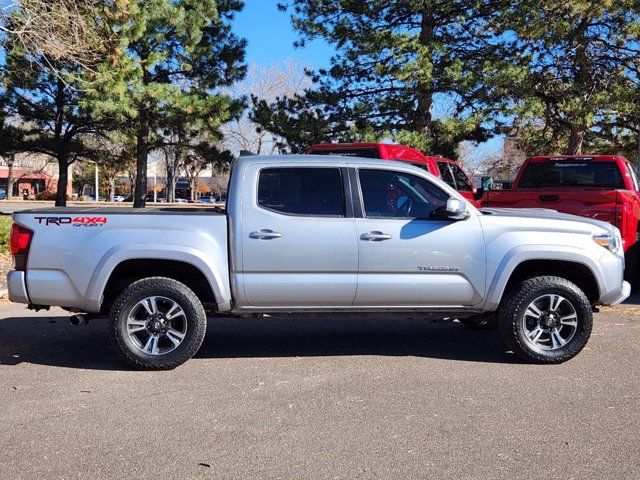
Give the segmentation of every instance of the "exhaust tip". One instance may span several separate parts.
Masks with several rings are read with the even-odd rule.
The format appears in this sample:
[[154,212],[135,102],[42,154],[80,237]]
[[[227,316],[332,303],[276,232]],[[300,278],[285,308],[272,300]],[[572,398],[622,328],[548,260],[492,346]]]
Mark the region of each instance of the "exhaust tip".
[[69,322],[71,326],[82,326],[88,324],[84,315],[73,315],[69,317]]

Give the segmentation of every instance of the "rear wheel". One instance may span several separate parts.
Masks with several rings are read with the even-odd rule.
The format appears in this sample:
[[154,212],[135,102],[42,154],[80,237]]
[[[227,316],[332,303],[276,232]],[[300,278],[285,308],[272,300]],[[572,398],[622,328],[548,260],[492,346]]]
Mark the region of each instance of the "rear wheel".
[[172,369],[185,362],[195,354],[201,345],[206,331],[206,316],[202,304],[194,293],[183,284],[173,279],[161,277],[153,277],[136,281],[124,290],[116,300],[110,312],[109,324],[112,341],[116,350],[129,363],[138,369],[151,370],[159,370]]
[[524,360],[534,363],[561,363],[572,358],[582,350],[590,337],[592,326],[592,311],[590,303],[585,294],[574,284],[563,278],[547,276],[528,279],[509,291],[499,309],[498,315],[500,332],[507,347]]

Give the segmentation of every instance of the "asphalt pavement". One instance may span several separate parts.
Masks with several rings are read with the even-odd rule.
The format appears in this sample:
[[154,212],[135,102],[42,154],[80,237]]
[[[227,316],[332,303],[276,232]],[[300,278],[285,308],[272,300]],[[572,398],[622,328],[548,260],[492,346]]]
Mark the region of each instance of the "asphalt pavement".
[[626,306],[597,313],[593,336],[586,349],[572,361],[558,366],[525,365],[505,350],[496,332],[474,332],[456,322],[428,321],[415,317],[346,318],[323,315],[317,318],[211,319],[205,344],[195,358],[172,372],[138,372],[129,370],[110,349],[105,321],[95,320],[86,327],[69,327],[63,310],[34,313],[14,304],[0,308],[0,479],[127,479],[150,478],[181,479],[497,479],[640,479],[640,307]]

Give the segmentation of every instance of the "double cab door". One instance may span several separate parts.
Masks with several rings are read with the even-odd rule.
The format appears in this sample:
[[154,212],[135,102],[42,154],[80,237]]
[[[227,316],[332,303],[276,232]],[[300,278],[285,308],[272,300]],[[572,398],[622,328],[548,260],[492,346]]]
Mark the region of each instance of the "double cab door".
[[254,179],[255,188],[246,188],[242,198],[239,238],[232,239],[241,254],[235,259],[236,297],[243,300],[243,308],[312,309],[352,308],[356,309],[453,307],[474,305],[482,299],[485,286],[484,244],[479,220],[475,212],[467,220],[455,222],[444,218],[444,208],[450,194],[425,176],[386,166],[375,167],[352,165],[345,167],[336,167],[310,160],[308,165],[298,163],[294,165],[268,163],[251,165],[244,174],[246,185],[251,185],[250,179]]

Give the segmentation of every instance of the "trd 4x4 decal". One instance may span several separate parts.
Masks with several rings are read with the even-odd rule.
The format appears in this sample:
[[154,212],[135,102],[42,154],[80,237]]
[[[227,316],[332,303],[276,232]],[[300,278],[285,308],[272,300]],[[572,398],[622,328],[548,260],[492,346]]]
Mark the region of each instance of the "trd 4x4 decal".
[[81,216],[77,217],[33,217],[40,224],[61,226],[66,225],[70,225],[80,227],[92,227],[101,226],[107,223],[107,217],[84,217]]

